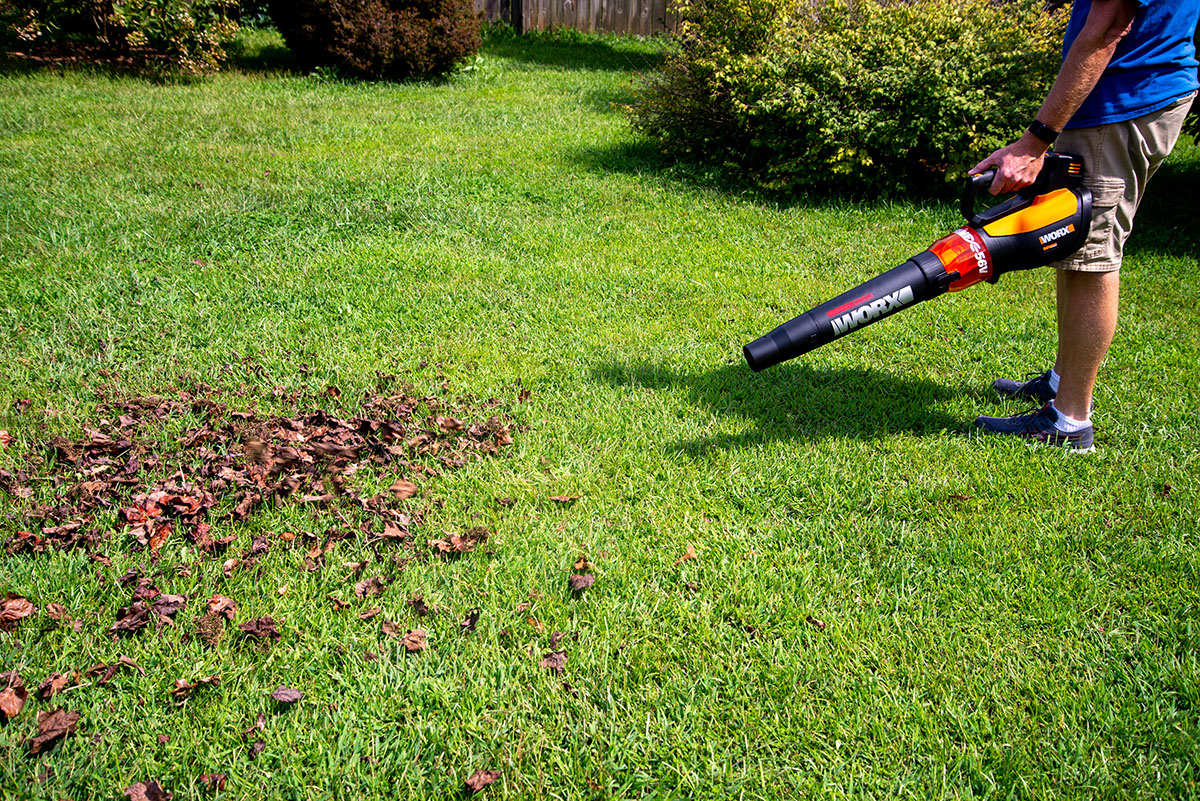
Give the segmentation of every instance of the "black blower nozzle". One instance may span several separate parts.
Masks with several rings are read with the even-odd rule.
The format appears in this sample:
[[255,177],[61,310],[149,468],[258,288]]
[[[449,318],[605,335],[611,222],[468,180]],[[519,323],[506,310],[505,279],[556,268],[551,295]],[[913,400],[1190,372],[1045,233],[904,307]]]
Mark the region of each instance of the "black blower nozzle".
[[798,316],[742,347],[748,365],[756,372],[795,357],[906,308],[949,291],[958,291],[985,280],[993,283],[1005,272],[1042,266],[1071,255],[1085,243],[1090,226],[1092,194],[1081,184],[1083,164],[1079,157],[1066,154],[1050,154],[1036,182],[1012,199],[979,214],[974,214],[975,195],[990,185],[994,170],[967,179],[960,208],[969,223],[902,264]]

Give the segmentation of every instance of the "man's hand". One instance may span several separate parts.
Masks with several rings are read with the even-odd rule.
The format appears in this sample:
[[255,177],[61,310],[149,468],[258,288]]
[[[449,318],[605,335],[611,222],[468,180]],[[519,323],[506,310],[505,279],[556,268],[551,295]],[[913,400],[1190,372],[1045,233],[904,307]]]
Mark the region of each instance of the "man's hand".
[[1020,139],[992,153],[970,170],[970,174],[978,174],[992,167],[997,167],[997,173],[989,188],[990,194],[994,195],[1015,191],[1030,185],[1034,182],[1041,170],[1048,145],[1028,131]]

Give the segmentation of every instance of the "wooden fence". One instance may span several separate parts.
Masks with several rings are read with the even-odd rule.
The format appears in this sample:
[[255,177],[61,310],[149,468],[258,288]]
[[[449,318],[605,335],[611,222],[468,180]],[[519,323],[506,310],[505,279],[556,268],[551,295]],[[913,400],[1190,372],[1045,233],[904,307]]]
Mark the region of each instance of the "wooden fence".
[[563,27],[586,31],[599,31],[646,35],[675,29],[676,20],[667,11],[667,0],[475,0],[476,10],[483,13],[488,21],[506,21],[519,31],[543,30],[554,27]]

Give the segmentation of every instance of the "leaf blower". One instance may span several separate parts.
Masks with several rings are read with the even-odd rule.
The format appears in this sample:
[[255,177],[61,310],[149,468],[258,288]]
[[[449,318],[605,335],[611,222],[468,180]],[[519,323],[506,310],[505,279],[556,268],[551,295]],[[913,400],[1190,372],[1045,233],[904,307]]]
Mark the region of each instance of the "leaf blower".
[[756,372],[805,353],[920,302],[985,281],[994,283],[1006,272],[1042,267],[1072,254],[1084,245],[1090,229],[1092,192],[1082,185],[1083,165],[1081,157],[1068,154],[1048,154],[1034,184],[1019,191],[1015,197],[980,213],[975,213],[976,196],[991,184],[995,169],[967,177],[959,209],[968,223],[902,264],[798,316],[744,346],[743,353],[750,367]]

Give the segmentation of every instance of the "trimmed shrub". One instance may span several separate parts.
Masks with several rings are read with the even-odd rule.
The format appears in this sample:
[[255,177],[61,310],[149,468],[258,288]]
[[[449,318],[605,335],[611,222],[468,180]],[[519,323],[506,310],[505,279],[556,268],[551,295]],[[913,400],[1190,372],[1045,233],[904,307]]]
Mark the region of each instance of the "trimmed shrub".
[[273,19],[301,68],[332,67],[348,75],[373,79],[398,79],[435,77],[447,74],[457,64],[481,48],[481,19],[474,9],[473,0],[272,0],[270,5]]
[[763,187],[783,191],[834,191],[876,195],[928,189],[962,173],[983,155],[1017,137],[1036,111],[1058,69],[1065,12],[1048,13],[1040,0],[694,0],[677,0],[680,48],[660,72],[644,81],[630,110],[635,128],[652,136],[669,155],[722,164]]
[[118,56],[144,65],[165,63],[194,74],[216,71],[225,56],[224,45],[236,35],[238,0],[0,0],[0,25],[7,33],[5,46],[12,50],[61,52],[71,55],[83,55],[102,60]]

